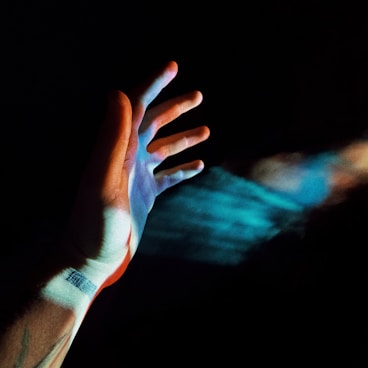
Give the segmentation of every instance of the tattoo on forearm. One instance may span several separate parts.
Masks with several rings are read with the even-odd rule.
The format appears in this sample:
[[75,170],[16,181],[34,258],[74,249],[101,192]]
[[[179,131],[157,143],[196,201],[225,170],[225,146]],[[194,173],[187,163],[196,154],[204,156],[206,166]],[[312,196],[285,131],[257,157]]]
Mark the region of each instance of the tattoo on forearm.
[[42,368],[51,367],[50,363],[56,359],[57,357],[58,359],[59,354],[62,353],[67,346],[67,342],[68,342],[71,336],[71,332],[70,332],[63,335],[57,340],[55,344],[51,346],[50,350],[40,362],[36,364],[34,368]]
[[[49,351],[39,362],[34,365],[34,368],[42,368],[51,367],[51,363],[67,348],[67,344],[71,337],[71,330],[63,335],[50,347]],[[22,368],[28,354],[30,346],[29,347],[30,341],[30,333],[27,327],[24,332],[21,344],[21,351],[17,361],[14,366],[14,368]]]
[[24,332],[21,344],[21,351],[17,361],[14,366],[14,368],[19,368],[23,367],[23,364],[27,355],[28,351],[29,343],[29,332],[27,328],[26,328]]
[[95,285],[89,280],[80,272],[76,270],[73,269],[70,273],[66,279],[68,282],[76,287],[84,293],[92,298],[95,294],[97,290],[97,286]]

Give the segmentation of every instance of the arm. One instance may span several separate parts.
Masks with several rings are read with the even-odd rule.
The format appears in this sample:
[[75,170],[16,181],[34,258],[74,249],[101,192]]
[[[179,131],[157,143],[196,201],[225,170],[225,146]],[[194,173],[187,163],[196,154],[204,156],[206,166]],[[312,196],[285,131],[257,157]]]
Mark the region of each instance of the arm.
[[157,96],[176,76],[178,70],[176,62],[170,62],[149,81],[128,98],[124,93],[117,91],[111,93],[106,117],[82,179],[74,208],[59,247],[59,253],[62,263],[43,284],[35,301],[9,327],[1,337],[0,346],[0,367],[60,367],[89,308],[102,289],[114,283],[121,277],[137,249],[147,218],[157,196],[168,188],[194,176],[201,172],[204,166],[202,160],[196,160],[168,169],[156,171],[157,167],[167,158],[204,141],[209,137],[209,128],[202,126],[166,137],[154,139],[160,128],[201,103],[203,95],[196,91],[171,99],[148,109],[149,105]]
[[255,162],[251,168],[249,177],[256,182],[290,198],[308,208],[313,208],[340,203],[345,200],[349,192],[360,186],[368,184],[368,144],[365,138],[350,141],[343,145],[313,154],[300,152],[282,153],[263,158]]

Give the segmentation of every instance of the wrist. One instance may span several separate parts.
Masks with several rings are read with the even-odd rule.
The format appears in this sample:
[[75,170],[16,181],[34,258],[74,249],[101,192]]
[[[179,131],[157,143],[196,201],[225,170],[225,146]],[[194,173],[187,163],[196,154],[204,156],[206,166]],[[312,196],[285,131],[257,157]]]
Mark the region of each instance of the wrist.
[[88,306],[96,294],[98,288],[97,284],[89,279],[86,275],[72,267],[69,267],[62,270],[47,281],[45,285],[41,289],[40,293],[42,297],[66,308],[76,311],[79,309],[83,309],[88,308]]
[[72,334],[72,339],[73,339],[79,328],[98,290],[98,284],[91,280],[81,271],[71,267],[63,269],[49,279],[41,289],[40,292],[40,297],[45,300],[62,308],[72,311],[75,317],[75,322]]
[[64,266],[60,267],[58,272],[49,278],[41,289],[42,296],[63,306],[74,310],[85,309],[105,286],[112,283],[111,280],[117,279],[116,274],[122,272],[121,270],[126,268],[130,258],[128,247],[125,247],[125,252],[114,259],[110,259],[108,263],[93,259],[88,258],[84,258],[77,252],[63,254]]

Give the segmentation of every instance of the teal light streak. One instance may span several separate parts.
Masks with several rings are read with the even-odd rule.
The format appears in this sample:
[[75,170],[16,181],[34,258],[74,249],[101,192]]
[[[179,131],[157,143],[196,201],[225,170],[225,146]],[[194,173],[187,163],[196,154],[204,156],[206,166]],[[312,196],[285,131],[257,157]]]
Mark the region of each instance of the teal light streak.
[[306,206],[292,198],[282,195],[241,177],[236,176],[219,167],[213,167],[197,177],[179,186],[169,193],[161,195],[158,199],[148,219],[145,232],[138,251],[147,254],[174,257],[178,257],[194,261],[227,265],[237,264],[245,260],[249,251],[261,243],[270,239],[299,221],[303,216]]

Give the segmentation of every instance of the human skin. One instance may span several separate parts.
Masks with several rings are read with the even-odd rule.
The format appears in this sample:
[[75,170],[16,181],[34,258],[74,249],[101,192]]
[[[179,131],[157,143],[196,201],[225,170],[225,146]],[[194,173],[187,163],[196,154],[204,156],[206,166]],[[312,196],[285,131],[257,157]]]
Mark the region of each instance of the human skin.
[[[149,80],[128,96],[120,91],[111,91],[105,119],[102,125],[81,181],[75,204],[60,242],[57,246],[58,266],[44,280],[33,302],[9,325],[0,338],[0,364],[1,368],[20,367],[60,367],[92,303],[102,290],[120,279],[138,247],[148,215],[152,208],[158,195],[171,187],[200,173],[204,167],[204,162],[200,159],[157,171],[157,167],[168,157],[179,153],[208,139],[210,132],[208,127],[204,125],[167,136],[155,139],[160,128],[170,123],[184,113],[198,106],[202,101],[202,94],[198,91],[193,91],[168,100],[152,107],[150,105],[163,89],[174,79],[178,72],[178,64],[171,60]],[[77,281],[67,281],[71,274],[77,274]],[[86,289],[82,281],[93,288]]]

